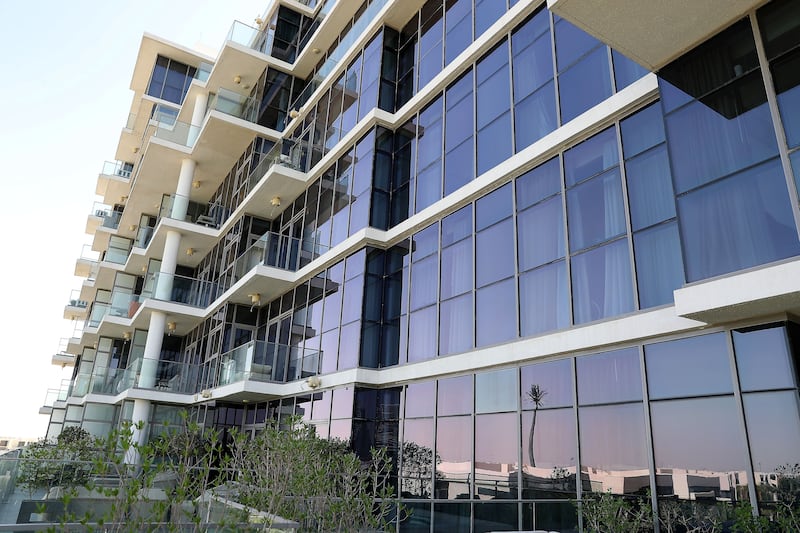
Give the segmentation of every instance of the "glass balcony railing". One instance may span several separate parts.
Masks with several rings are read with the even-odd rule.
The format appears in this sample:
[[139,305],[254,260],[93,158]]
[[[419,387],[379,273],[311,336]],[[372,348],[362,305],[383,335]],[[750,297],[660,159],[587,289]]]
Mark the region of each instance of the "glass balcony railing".
[[128,180],[131,176],[133,168],[133,164],[128,162],[116,161],[105,161],[102,170],[100,174],[120,177]]
[[95,202],[92,207],[91,215],[102,219],[102,226],[111,229],[117,229],[123,212],[118,208],[113,207],[99,202]]
[[[372,22],[379,11],[387,4],[389,0],[375,0],[365,9],[346,34],[342,36],[339,43],[320,67],[306,87],[295,99],[288,108],[298,110],[306,103],[313,93],[342,60],[349,49],[363,32],[366,27]],[[327,11],[325,5],[319,12],[322,17]],[[303,48],[310,36],[300,43]]]
[[92,244],[83,244],[79,258],[86,261],[95,262],[99,261],[100,257],[100,252],[91,249]]
[[172,194],[166,194],[162,196],[162,201],[159,210],[158,221],[162,218],[168,218],[190,222],[207,227],[218,228],[227,217],[228,213],[222,204],[212,203],[203,203],[191,201],[188,197],[182,195]]
[[88,373],[79,373],[71,383],[68,392],[68,396],[80,398],[85,396],[88,392],[92,376]]
[[146,290],[142,293],[142,298],[153,298],[159,300],[173,302],[200,308],[205,308],[219,296],[224,290],[218,283],[172,274],[158,272],[147,276],[145,283]]
[[256,121],[258,108],[255,97],[243,96],[233,91],[222,88],[219,88],[218,92],[210,94],[209,96],[206,114],[212,110],[216,110],[232,116],[252,122]]
[[319,351],[264,341],[251,341],[220,356],[219,371],[217,385],[221,386],[244,381],[274,382],[281,383],[302,379],[319,373],[320,355]]
[[155,228],[147,226],[149,227],[142,227],[138,228],[136,238],[134,242],[133,246],[141,248],[146,248],[153,236]]
[[213,68],[212,64],[205,62],[201,62],[198,67],[195,73],[195,79],[203,82],[207,81]]
[[256,51],[269,55],[271,54],[274,38],[275,30],[263,31],[238,21],[234,21],[226,37],[226,41],[231,41]]
[[183,146],[192,147],[199,133],[200,127],[182,122],[176,121],[171,124],[164,122],[158,122],[153,131],[153,137],[157,138]]
[[198,388],[199,365],[179,362],[143,359],[136,362],[142,362],[136,376],[135,388],[185,394],[191,394],[197,392]]
[[329,250],[329,247],[311,240],[291,237],[272,232],[268,232],[264,235],[242,254],[236,261],[234,268],[235,280],[240,279],[257,265],[261,264],[285,270],[296,271],[305,266]]
[[71,307],[75,307],[79,308],[84,309],[88,306],[88,302],[80,299],[80,289],[73,289],[70,294],[68,305]]
[[97,328],[102,320],[108,313],[111,304],[99,302],[94,302],[91,309],[88,319],[86,321],[86,327]]

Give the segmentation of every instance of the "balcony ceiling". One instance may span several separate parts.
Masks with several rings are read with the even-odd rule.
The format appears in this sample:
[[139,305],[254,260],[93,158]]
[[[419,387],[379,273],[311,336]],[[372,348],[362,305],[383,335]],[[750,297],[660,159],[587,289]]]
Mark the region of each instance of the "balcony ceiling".
[[690,0],[671,0],[654,2],[638,0],[547,0],[548,8],[555,13],[652,71],[656,71],[684,53],[744,16],[747,12],[763,4],[767,0],[728,0],[721,2]]
[[162,55],[186,64],[196,67],[202,62],[213,63],[213,58],[149,33],[144,33],[138,52],[130,86],[138,95],[145,92],[158,55]]

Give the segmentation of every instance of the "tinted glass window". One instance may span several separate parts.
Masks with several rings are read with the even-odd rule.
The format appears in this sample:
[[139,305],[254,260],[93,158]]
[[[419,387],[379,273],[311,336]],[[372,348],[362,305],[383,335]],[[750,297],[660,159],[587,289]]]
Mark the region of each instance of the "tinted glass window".
[[655,344],[645,346],[645,352],[649,393],[651,399],[669,398],[710,394],[721,394],[733,392],[726,336],[723,332]]
[[590,355],[577,358],[577,370],[578,400],[580,405],[642,400],[642,384],[638,350],[633,348],[616,351]]

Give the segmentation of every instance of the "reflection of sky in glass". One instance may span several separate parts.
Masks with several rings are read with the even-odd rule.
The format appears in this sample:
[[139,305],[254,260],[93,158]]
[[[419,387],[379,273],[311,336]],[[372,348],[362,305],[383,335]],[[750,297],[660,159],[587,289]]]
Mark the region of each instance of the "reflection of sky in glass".
[[435,394],[435,381],[430,381],[426,382],[410,384],[406,387],[405,399],[405,416],[409,417],[430,416],[434,416]]
[[601,354],[596,354],[577,358],[578,401],[580,405],[600,403],[642,400],[642,388],[638,349],[630,348]]
[[472,375],[443,379],[438,381],[438,403],[437,414],[442,415],[470,414],[472,412],[473,396]]
[[[488,463],[495,465],[516,465],[518,461],[518,450],[517,419],[516,413],[502,413],[504,414],[477,415],[475,419],[475,462]],[[485,464],[482,468],[486,468]]]
[[582,465],[607,471],[647,469],[648,463],[645,442],[644,411],[641,403],[608,406],[584,407],[579,410],[581,452]]
[[792,368],[787,351],[788,347],[784,327],[745,331],[733,331],[733,340],[742,391],[784,388],[790,388],[795,386]]
[[517,369],[508,369],[477,374],[475,384],[475,397],[476,413],[482,413],[508,411],[515,411],[517,407]]
[[781,391],[783,392],[743,394],[743,401],[749,436],[754,469],[758,480],[757,472],[774,472],[780,465],[792,465],[800,463],[800,414],[798,410],[797,391]]
[[645,346],[648,386],[650,399],[713,394],[732,393],[732,386],[728,351],[725,332],[711,335],[704,335]]
[[521,368],[522,410],[531,409],[535,407],[533,403],[527,396],[527,392],[530,391],[532,385],[538,385],[546,393],[542,402],[543,408],[569,406],[573,405],[572,374],[571,360],[567,359],[562,360],[533,364]]
[[[537,412],[533,435],[533,449],[536,468],[542,468],[551,469],[555,467],[570,468],[574,474],[574,469],[576,453],[575,419],[573,409],[561,409],[541,410]],[[523,465],[531,466],[530,455],[530,446],[531,426],[533,419],[533,412],[523,412],[522,417],[522,437]]]

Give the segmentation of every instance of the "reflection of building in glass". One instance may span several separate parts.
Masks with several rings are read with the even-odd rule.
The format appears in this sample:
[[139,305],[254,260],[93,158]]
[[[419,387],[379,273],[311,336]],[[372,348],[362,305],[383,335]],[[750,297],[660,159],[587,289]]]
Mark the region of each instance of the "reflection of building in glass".
[[790,0],[746,2],[695,13],[684,6],[577,0],[446,0],[273,1],[255,28],[236,21],[215,59],[145,34],[130,83],[135,95],[114,161],[103,166],[86,229],[93,239],[75,266],[84,283],[64,314],[86,322],[53,361],[74,364],[74,376],[48,401],[50,437],[75,424],[99,435],[126,421],[148,423],[137,439],[150,439],[187,408],[204,425],[257,433],[270,420],[299,415],[323,436],[345,439],[366,459],[371,446],[386,446],[395,461],[398,491],[412,514],[399,531],[577,530],[576,501],[600,492],[636,499],[650,495],[655,508],[747,502],[762,513],[798,486],[792,466],[800,462],[800,411],[798,407],[800,228],[800,5]]

